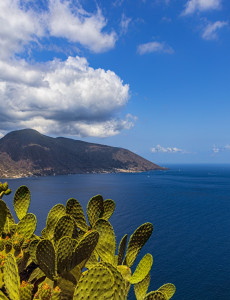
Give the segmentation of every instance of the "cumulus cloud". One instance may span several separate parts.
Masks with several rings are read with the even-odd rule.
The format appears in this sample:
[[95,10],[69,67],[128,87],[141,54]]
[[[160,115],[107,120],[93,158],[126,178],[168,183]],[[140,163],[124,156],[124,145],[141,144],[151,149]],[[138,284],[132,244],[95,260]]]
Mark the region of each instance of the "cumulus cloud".
[[117,37],[114,31],[106,32],[107,21],[99,9],[93,13],[85,11],[80,5],[78,1],[74,2],[69,0],[50,0],[38,2],[31,0],[5,0],[0,2],[0,125],[1,135],[10,130],[28,127],[36,129],[43,133],[51,133],[102,137],[116,135],[123,129],[129,129],[135,124],[135,117],[129,114],[122,118],[118,116],[129,100],[129,86],[122,81],[112,70],[96,69],[89,66],[88,61],[83,57],[72,55],[63,60],[52,59],[45,63],[31,63],[19,57],[28,57],[28,52],[34,44],[39,45],[42,49],[44,40],[48,41],[53,37],[66,39],[72,50],[80,45],[96,53],[105,51],[114,47]]
[[101,52],[105,51],[114,47],[117,37],[115,32],[108,33],[102,32],[107,23],[106,21],[99,8],[97,13],[92,14],[87,12],[80,7],[76,7],[72,8],[70,1],[49,0],[49,10],[48,27],[51,35],[57,37],[62,37],[67,39],[72,42],[77,42],[94,52]]
[[137,52],[141,55],[155,52],[156,53],[162,53],[173,54],[174,52],[173,48],[167,45],[167,44],[163,42],[159,42],[153,41],[155,42],[144,43],[146,44],[140,44],[137,49]]
[[156,153],[185,153],[185,151],[176,147],[162,147],[162,146],[158,144],[158,145],[152,148],[151,151],[151,152]]
[[184,12],[183,10],[182,15],[187,15],[195,13],[197,11],[203,12],[201,11],[215,10],[220,8],[222,0],[188,0],[185,6]]
[[37,43],[43,38],[47,38],[54,37],[67,39],[69,42],[79,44],[93,52],[97,53],[106,51],[114,47],[117,39],[117,35],[114,31],[106,32],[105,29],[107,21],[99,9],[94,13],[86,12],[77,2],[74,6],[70,0],[47,0],[45,10],[37,10],[33,8],[37,6],[27,5],[30,1],[26,0],[5,0],[0,2],[0,58],[5,59],[17,53],[23,52],[27,46],[33,42]]
[[54,60],[45,64],[30,65],[22,60],[9,63],[0,62],[0,124],[1,128],[13,127],[16,122],[19,127],[30,127],[38,129],[43,132],[65,132],[73,135],[88,136],[110,136],[118,133],[123,129],[127,129],[131,128],[135,120],[129,115],[123,120],[116,117],[120,111],[127,103],[129,96],[129,86],[123,83],[121,79],[113,72],[109,70],[97,69],[90,67],[86,59],[78,57],[69,57],[66,61]]
[[217,35],[218,30],[228,25],[228,22],[224,21],[217,21],[213,23],[210,23],[207,25],[205,27],[202,34],[202,38],[206,40],[212,40],[217,39],[218,36]]
[[27,10],[21,6],[19,0],[5,0],[0,2],[0,58],[5,59],[16,52],[16,53],[24,50],[25,45],[32,41],[36,41],[37,39],[45,35],[44,27],[42,24],[42,20],[44,16],[36,14],[33,10]]

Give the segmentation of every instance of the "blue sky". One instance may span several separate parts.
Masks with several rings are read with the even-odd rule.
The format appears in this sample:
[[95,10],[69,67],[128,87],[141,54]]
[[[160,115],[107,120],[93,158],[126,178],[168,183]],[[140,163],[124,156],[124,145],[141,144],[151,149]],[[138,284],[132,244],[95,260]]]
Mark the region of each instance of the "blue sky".
[[229,163],[230,153],[230,98],[230,54],[230,3],[226,0],[104,0],[97,1],[79,0],[5,0],[0,2],[0,137],[12,130],[24,128],[33,128],[47,135],[62,136],[127,148],[154,162],[161,164],[174,163]]

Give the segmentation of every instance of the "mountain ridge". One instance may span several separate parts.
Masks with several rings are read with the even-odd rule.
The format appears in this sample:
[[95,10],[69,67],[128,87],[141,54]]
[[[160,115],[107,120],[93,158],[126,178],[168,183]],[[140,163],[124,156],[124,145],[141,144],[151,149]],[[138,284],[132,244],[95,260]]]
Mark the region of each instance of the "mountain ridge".
[[152,170],[160,170],[165,169],[124,148],[107,146],[107,145],[86,142],[63,137],[57,137],[55,138],[44,135],[33,129],[23,129],[10,132],[0,139],[0,178],[14,178],[34,176],[60,175],[82,173],[95,173],[140,172]]

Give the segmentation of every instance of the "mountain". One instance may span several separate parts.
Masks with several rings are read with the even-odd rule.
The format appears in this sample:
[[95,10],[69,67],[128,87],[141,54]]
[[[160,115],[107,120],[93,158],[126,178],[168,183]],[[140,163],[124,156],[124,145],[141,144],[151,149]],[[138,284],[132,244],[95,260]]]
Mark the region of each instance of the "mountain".
[[12,178],[32,176],[84,173],[100,173],[123,172],[139,172],[144,171],[165,169],[139,156],[128,150],[121,148],[85,142],[62,137],[54,138],[41,134],[37,131],[32,129],[24,129],[15,131],[9,133],[0,139],[0,178]]

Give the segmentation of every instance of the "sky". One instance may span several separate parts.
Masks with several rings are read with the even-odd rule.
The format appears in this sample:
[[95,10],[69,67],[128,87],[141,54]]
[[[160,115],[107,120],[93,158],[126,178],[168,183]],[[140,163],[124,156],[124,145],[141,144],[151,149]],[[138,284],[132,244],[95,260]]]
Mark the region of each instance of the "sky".
[[225,0],[44,0],[0,0],[0,138],[10,131],[26,128],[33,128],[44,134],[52,136],[63,136],[86,141],[126,148],[160,165],[166,165],[172,163],[230,163],[230,1]]

